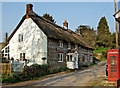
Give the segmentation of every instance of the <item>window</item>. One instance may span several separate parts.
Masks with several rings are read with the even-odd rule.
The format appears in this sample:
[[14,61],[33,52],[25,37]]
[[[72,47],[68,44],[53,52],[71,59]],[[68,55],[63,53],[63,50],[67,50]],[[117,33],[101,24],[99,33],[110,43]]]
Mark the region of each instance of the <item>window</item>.
[[59,53],[58,56],[58,62],[63,62],[63,53]]
[[67,55],[67,61],[69,61],[69,55]]
[[72,61],[72,55],[70,55],[70,61]]
[[88,58],[88,62],[90,62],[90,57],[89,54],[87,60]]
[[19,34],[18,37],[19,38],[18,41],[21,42],[23,41],[23,34]]
[[59,41],[60,43],[59,47],[61,47],[62,49],[63,45],[63,41]]
[[68,49],[71,49],[71,43],[68,43]]
[[85,55],[85,62],[87,62],[87,55]]
[[67,55],[67,61],[74,61],[72,59],[72,55]]
[[90,56],[90,62],[93,62],[93,56]]
[[20,59],[25,59],[25,53],[20,53]]
[[7,46],[5,49],[5,53],[9,53],[7,51]]
[[78,45],[75,45],[75,48],[78,49]]

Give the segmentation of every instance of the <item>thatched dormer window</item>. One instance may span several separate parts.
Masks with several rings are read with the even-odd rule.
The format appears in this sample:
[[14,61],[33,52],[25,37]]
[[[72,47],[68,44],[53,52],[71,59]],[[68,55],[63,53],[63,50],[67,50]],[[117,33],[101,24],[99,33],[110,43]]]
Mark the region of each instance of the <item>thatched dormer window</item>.
[[71,43],[68,43],[68,49],[71,49]]

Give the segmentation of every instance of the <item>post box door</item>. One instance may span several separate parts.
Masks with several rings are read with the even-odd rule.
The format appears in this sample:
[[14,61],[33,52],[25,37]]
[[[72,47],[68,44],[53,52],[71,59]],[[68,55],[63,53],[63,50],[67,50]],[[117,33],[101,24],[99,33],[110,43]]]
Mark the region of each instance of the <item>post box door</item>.
[[118,55],[116,54],[109,54],[108,67],[108,79],[109,81],[113,81],[117,79],[118,77],[118,70],[116,69],[118,69],[117,65],[118,67],[117,63],[117,61]]

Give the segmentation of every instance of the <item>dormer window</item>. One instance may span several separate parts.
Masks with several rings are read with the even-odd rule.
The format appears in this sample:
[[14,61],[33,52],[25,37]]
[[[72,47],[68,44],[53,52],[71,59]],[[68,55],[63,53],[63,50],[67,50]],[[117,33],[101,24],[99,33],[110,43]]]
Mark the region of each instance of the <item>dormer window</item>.
[[60,40],[59,43],[60,43],[59,47],[63,48],[63,41]]
[[23,41],[23,34],[19,34],[18,37],[18,41],[21,42]]
[[68,43],[68,49],[71,49],[71,43]]
[[75,45],[75,48],[78,49],[78,45]]

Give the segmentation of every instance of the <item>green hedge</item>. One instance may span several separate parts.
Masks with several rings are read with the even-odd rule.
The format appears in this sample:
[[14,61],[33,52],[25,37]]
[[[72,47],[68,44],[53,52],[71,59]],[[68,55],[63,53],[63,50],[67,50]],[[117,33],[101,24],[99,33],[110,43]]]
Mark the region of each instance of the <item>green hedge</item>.
[[2,82],[5,83],[14,83],[22,81],[25,81],[38,78],[38,77],[49,74],[54,74],[55,73],[64,71],[68,69],[67,67],[56,69],[52,70],[48,70],[49,68],[49,66],[47,65],[42,65],[34,64],[30,66],[25,66],[22,73],[15,73],[9,76],[3,77],[2,76],[3,80]]

